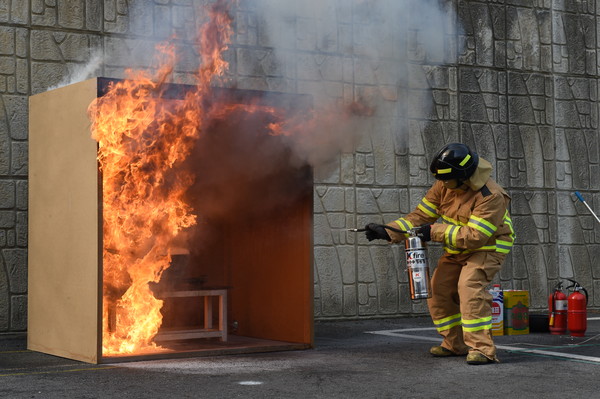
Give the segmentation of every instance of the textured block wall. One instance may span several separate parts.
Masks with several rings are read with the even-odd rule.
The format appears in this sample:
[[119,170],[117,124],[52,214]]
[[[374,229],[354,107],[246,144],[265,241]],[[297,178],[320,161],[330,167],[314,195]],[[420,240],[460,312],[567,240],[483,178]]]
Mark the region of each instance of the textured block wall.
[[[580,190],[594,209],[600,212],[598,98],[600,5],[594,0],[553,1],[541,0],[438,1],[410,0],[236,1],[232,2],[236,35],[226,57],[232,64],[222,85],[314,95],[315,108],[325,113],[359,104],[364,108],[340,125],[348,131],[325,130],[318,136],[332,139],[300,148],[315,166],[314,231],[315,317],[324,319],[391,316],[427,313],[425,303],[409,301],[402,247],[370,242],[345,229],[370,223],[388,221],[412,210],[432,182],[427,169],[432,154],[448,141],[465,141],[495,166],[495,177],[513,195],[512,214],[518,236],[517,244],[497,279],[504,287],[529,289],[533,308],[544,309],[547,294],[560,278],[575,278],[589,290],[592,307],[600,307],[600,270],[596,262],[600,254],[600,226],[571,193]],[[174,34],[182,58],[174,74],[185,82],[199,65],[193,43],[196,28],[205,18],[200,0],[0,0],[0,332],[26,330],[27,272],[27,97],[68,82],[92,76],[123,77],[125,69],[152,66],[154,44]],[[441,249],[435,245],[429,249],[433,264]]]

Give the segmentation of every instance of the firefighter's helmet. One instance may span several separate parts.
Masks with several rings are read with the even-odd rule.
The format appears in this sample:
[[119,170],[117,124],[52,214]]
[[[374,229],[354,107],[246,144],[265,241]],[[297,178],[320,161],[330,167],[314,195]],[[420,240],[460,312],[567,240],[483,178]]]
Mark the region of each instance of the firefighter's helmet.
[[472,176],[477,168],[479,161],[479,157],[476,152],[471,151],[467,145],[459,143],[450,143],[443,147],[435,156],[430,166],[430,170],[436,179],[445,181],[455,179],[461,181],[465,181]]

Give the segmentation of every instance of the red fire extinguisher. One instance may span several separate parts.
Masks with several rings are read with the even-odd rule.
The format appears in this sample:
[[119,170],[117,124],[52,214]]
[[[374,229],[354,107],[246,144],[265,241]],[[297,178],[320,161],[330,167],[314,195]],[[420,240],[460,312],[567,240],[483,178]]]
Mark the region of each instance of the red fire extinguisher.
[[[568,296],[568,329],[571,336],[580,337],[584,337],[587,326],[587,311],[588,295],[587,290],[575,281],[569,279],[573,284],[566,289],[573,288],[574,292]],[[583,291],[585,295],[580,292]]]
[[559,335],[565,334],[567,329],[567,296],[562,291],[562,282],[559,282],[556,286],[553,293],[548,297],[549,315],[549,329],[552,335]]

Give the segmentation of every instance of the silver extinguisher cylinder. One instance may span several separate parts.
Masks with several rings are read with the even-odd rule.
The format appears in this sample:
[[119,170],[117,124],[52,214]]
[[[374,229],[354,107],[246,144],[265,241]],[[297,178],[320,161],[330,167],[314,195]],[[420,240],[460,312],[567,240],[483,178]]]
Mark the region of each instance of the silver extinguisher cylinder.
[[409,284],[411,300],[427,299],[431,297],[430,273],[429,271],[427,249],[424,242],[418,236],[409,236],[405,242],[405,248],[406,260]]

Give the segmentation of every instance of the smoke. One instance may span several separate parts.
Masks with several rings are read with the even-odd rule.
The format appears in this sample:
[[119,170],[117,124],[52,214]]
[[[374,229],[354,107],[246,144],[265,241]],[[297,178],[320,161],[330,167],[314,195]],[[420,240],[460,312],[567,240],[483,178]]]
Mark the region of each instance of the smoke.
[[[432,116],[433,101],[428,80],[437,78],[428,75],[428,71],[438,65],[455,61],[456,46],[455,17],[452,3],[443,0],[250,0],[231,12],[236,18],[236,44],[256,44],[268,56],[242,57],[252,50],[238,51],[234,65],[243,82],[246,75],[258,75],[267,82],[267,90],[307,94],[312,97],[314,113],[293,121],[306,125],[304,129],[292,127],[294,134],[286,135],[285,140],[297,157],[315,168],[324,168],[336,162],[339,154],[352,152],[366,143],[373,148],[389,140],[400,152],[409,146],[408,119],[425,120]],[[98,75],[104,59],[101,49],[92,54],[88,63],[74,67],[54,89]],[[149,53],[146,48],[152,42],[146,40],[138,45],[109,53],[125,62],[129,56],[133,66],[136,58],[148,61]],[[132,27],[143,34],[150,14],[140,5],[134,5]],[[251,40],[244,36],[250,29],[240,18],[244,14],[257,21],[247,25],[256,26],[255,38]],[[183,65],[190,63],[189,47],[180,46]],[[159,32],[166,37],[174,32]],[[195,33],[189,32],[183,36],[194,37]],[[192,70],[188,64],[183,69]]]
[[89,61],[85,64],[75,64],[71,66],[67,74],[60,83],[50,88],[47,90],[52,90],[75,83],[97,76],[103,64],[103,54],[102,49],[97,49],[91,53]]
[[358,0],[350,1],[328,0],[253,0],[258,20],[257,44],[272,49],[278,69],[269,73],[284,78],[291,72],[296,81],[296,92],[313,96],[315,115],[313,131],[287,136],[287,141],[296,154],[315,168],[327,166],[342,152],[351,152],[366,142],[375,147],[390,137],[397,149],[408,147],[408,118],[428,119],[433,110],[428,71],[441,64],[453,62],[456,55],[454,16],[452,4],[436,0]]
[[[186,167],[200,172],[189,193],[199,214],[199,226],[192,241],[208,243],[209,247],[216,246],[211,237],[232,234],[223,232],[240,223],[243,214],[243,225],[254,224],[260,220],[273,218],[275,214],[285,215],[286,208],[305,200],[313,178],[303,167],[308,164],[318,175],[325,176],[339,164],[340,154],[357,151],[378,152],[381,157],[389,159],[409,144],[409,120],[426,121],[433,102],[426,69],[454,61],[455,50],[448,38],[455,36],[451,6],[445,9],[435,0],[359,0],[351,1],[329,0],[251,0],[236,10],[236,38],[233,48],[236,62],[231,65],[241,88],[257,89],[264,82],[263,101],[277,104],[281,96],[268,91],[299,94],[297,103],[278,104],[288,108],[288,119],[272,131],[265,115],[243,112],[227,114],[226,118],[213,120],[205,129]],[[243,13],[256,17],[244,27]],[[312,106],[306,107],[306,97],[311,97]]]
[[[453,62],[456,51],[450,38],[456,38],[452,5],[435,0],[249,0],[238,4],[231,14],[235,17],[236,33],[229,57],[234,60],[228,77],[234,75],[240,87],[255,89],[262,87],[255,82],[265,82],[264,89],[309,95],[312,99],[312,111],[307,111],[304,104],[298,108],[281,132],[264,132],[260,120],[245,121],[234,126],[225,127],[217,120],[211,130],[238,131],[238,136],[206,135],[197,146],[195,157],[207,161],[186,165],[196,171],[211,171],[204,174],[198,172],[197,183],[190,196],[202,199],[196,207],[204,214],[217,215],[236,208],[240,213],[246,208],[265,210],[289,201],[291,197],[304,195],[306,176],[300,173],[295,180],[286,185],[286,173],[281,172],[282,165],[296,167],[298,171],[306,164],[321,172],[338,163],[340,153],[350,153],[359,148],[365,152],[378,151],[388,158],[407,146],[409,141],[408,119],[427,120],[433,103],[426,68]],[[71,72],[61,85],[83,80],[98,70],[103,60],[100,52],[93,54],[88,64]],[[121,61],[133,56],[146,60],[145,47],[140,44],[127,51],[107,48],[107,60],[115,57]],[[175,73],[194,71],[185,58],[175,68]],[[258,131],[279,138],[275,140],[264,140]],[[276,181],[283,189],[271,192]],[[288,153],[281,151],[280,143],[285,144]],[[248,18],[244,27],[244,14]]]

